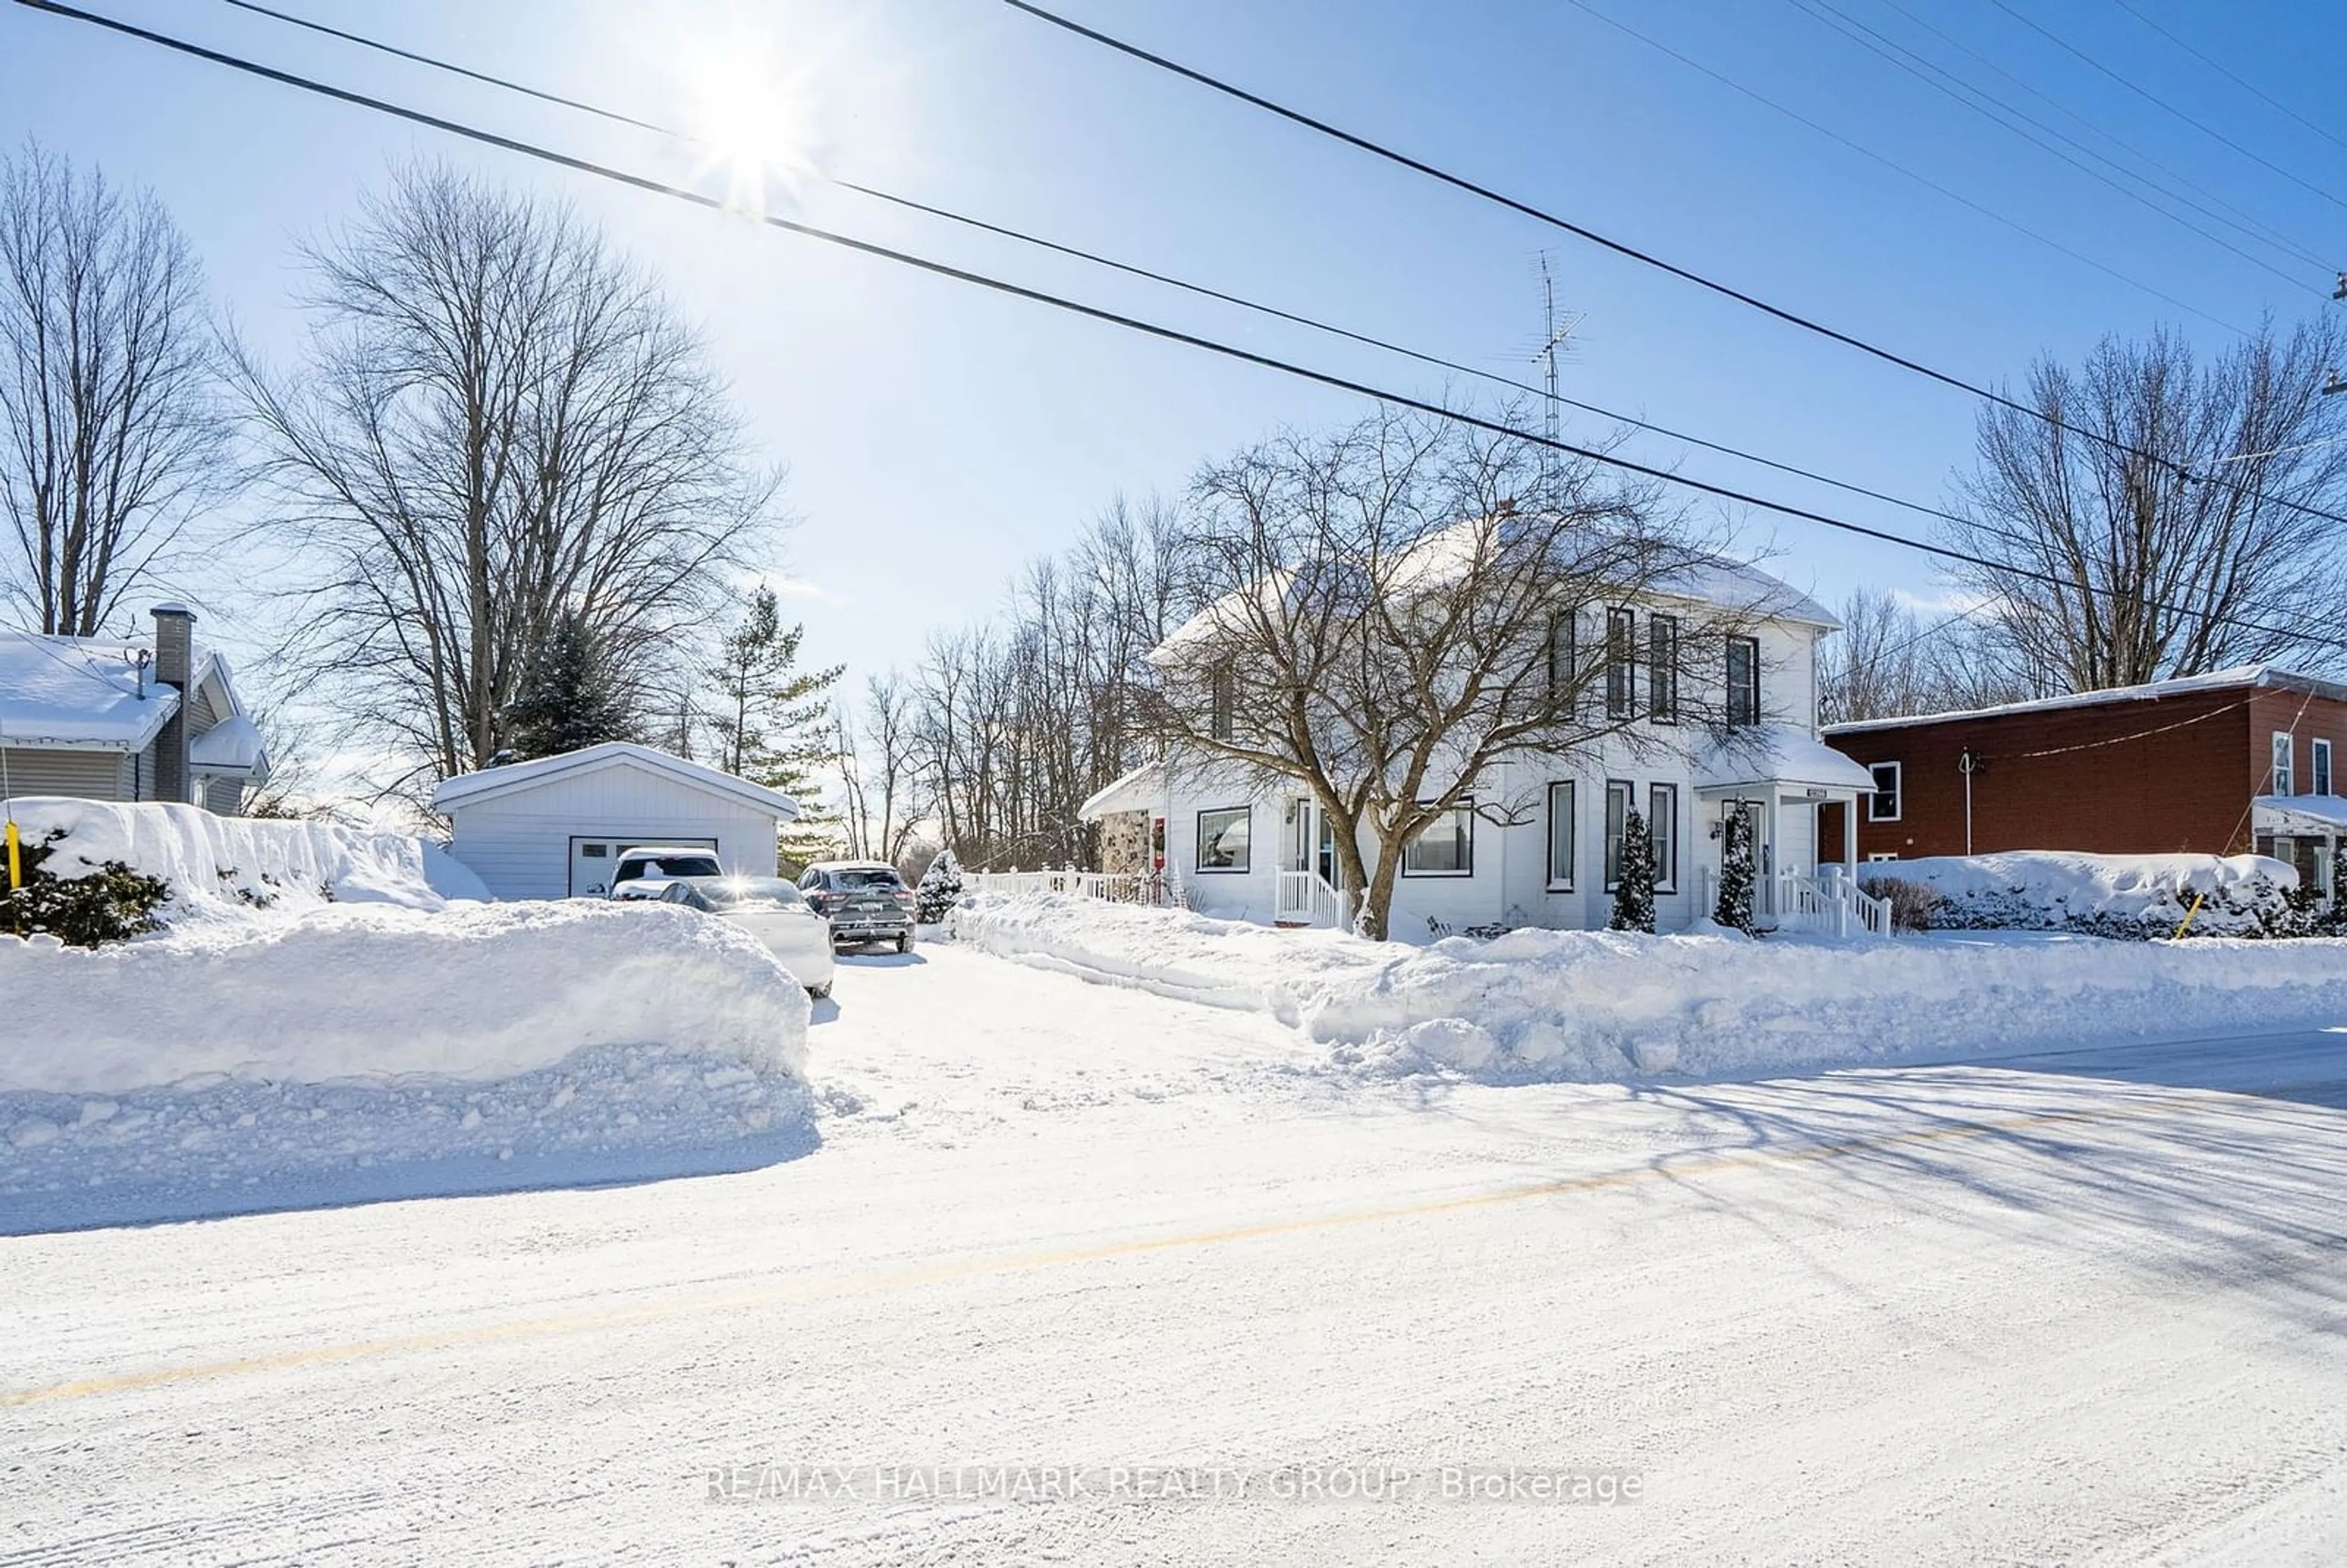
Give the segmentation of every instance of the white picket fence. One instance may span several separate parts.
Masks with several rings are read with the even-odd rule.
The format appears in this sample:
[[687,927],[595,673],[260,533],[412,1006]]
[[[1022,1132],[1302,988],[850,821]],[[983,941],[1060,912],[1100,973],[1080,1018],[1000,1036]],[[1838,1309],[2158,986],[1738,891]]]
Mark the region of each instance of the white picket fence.
[[1103,873],[1069,869],[1028,871],[1014,869],[998,872],[965,872],[962,877],[965,892],[999,894],[1007,896],[1047,894],[1092,897],[1112,902],[1143,905],[1179,904],[1180,897],[1170,878],[1142,873]]
[[1340,928],[1348,924],[1348,899],[1313,869],[1278,871],[1275,918],[1278,924]]

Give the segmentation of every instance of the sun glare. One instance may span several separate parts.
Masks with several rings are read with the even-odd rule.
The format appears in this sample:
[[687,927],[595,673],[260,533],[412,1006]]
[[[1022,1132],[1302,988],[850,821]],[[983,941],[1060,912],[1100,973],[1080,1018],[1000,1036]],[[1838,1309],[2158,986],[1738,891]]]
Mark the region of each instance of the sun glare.
[[691,122],[687,129],[702,150],[702,175],[723,174],[728,205],[753,214],[765,214],[778,200],[788,201],[817,176],[817,138],[812,86],[804,76],[781,67],[771,47],[754,47],[711,62],[694,76],[690,87]]

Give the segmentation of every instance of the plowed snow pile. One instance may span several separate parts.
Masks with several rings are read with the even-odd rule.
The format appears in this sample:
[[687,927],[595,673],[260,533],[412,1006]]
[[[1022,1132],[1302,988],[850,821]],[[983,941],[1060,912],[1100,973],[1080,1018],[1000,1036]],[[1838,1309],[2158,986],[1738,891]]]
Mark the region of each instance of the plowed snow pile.
[[954,938],[1018,961],[1216,1005],[1267,1011],[1329,1046],[1335,1064],[1360,1071],[1460,1071],[1489,1081],[1615,1081],[1667,1073],[1718,1078],[1843,1064],[2018,1053],[2055,1044],[2347,1023],[2347,940],[2129,942],[2031,932],[1842,942],[1717,935],[1656,936],[1523,929],[1488,942],[1456,938],[1419,948],[1324,932],[1293,932],[1064,896],[970,898],[953,914]]
[[17,802],[16,818],[33,840],[53,825],[69,829],[50,866],[69,873],[76,856],[120,857],[174,884],[167,933],[91,952],[46,938],[0,940],[0,1231],[342,1200],[629,1177],[766,1163],[812,1143],[805,1076],[805,994],[761,946],[725,924],[664,908],[583,902],[496,905],[449,897],[477,884],[430,845],[313,825],[223,821],[190,807]]

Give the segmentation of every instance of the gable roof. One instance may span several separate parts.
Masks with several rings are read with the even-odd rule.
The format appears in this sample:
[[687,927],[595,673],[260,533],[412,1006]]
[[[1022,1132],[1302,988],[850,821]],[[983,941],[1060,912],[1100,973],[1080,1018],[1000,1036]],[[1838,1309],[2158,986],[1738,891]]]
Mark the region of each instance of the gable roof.
[[[152,742],[179,704],[179,692],[155,680],[151,664],[152,640],[64,637],[21,631],[0,631],[0,740],[12,746],[138,752]],[[223,657],[200,645],[193,651],[194,684],[212,683],[228,698],[226,718],[241,712]],[[147,652],[150,661],[142,679],[138,658]]]
[[2269,662],[2238,666],[2200,675],[2182,677],[2129,686],[2101,689],[1985,707],[1825,725],[1820,733],[1829,735],[1867,733],[1883,730],[2134,702],[2143,702],[2198,692],[2259,688],[2292,691],[2347,702],[2347,685],[2291,671]]
[[617,767],[641,769],[690,787],[726,796],[789,822],[797,819],[801,810],[791,796],[717,769],[631,743],[611,742],[559,754],[462,774],[442,782],[433,793],[432,807],[443,812],[538,787],[558,780],[589,774]]

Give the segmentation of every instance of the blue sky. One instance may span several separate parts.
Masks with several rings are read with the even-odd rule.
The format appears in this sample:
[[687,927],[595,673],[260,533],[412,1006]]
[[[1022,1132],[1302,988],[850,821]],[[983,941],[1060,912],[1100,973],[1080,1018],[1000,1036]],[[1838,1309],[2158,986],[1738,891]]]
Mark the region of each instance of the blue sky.
[[[2027,27],[2015,11],[2311,185],[2347,199],[2347,151],[2257,100],[2106,0],[1834,0],[1831,5],[2116,159],[2151,158],[2321,258],[2267,272],[2118,196],[1828,29],[1810,0],[1589,0],[1589,5],[1878,155],[1871,159],[1624,34],[1578,5],[1062,1],[1067,13],[1971,380],[2017,377],[2041,351],[2074,356],[2102,333],[2173,323],[2213,350],[2270,310],[2285,323],[2330,308],[2330,272],[2347,265],[2347,209],[2201,134]],[[836,0],[831,4],[272,0],[284,8],[659,120],[702,123],[715,83],[770,82],[780,117],[820,170],[1030,230],[1531,381],[1541,327],[1539,255],[1548,252],[1563,304],[1584,316],[1563,376],[1567,394],[1928,502],[1970,454],[1970,400],[979,0]],[[0,136],[30,137],[163,197],[204,257],[216,299],[263,348],[283,356],[296,341],[292,241],[342,219],[396,159],[430,155],[573,201],[651,268],[706,333],[762,447],[791,470],[785,576],[813,656],[870,671],[912,656],[927,631],[984,615],[1020,562],[1060,547],[1114,496],[1177,489],[1197,463],[1286,424],[1334,424],[1358,411],[1346,396],[473,146],[15,6],[0,7]],[[86,0],[93,9],[651,173],[723,183],[674,148],[199,0]],[[1439,373],[894,211],[812,179],[776,194],[787,213],[1426,396],[1447,391]],[[2127,4],[2342,138],[2347,7],[2128,0]],[[1798,524],[1750,517],[1743,536],[1796,585],[1833,599],[1860,582],[1943,593],[1930,560]],[[1631,455],[1904,533],[1924,533],[1924,518],[1643,436]],[[226,585],[194,584],[232,644],[253,611]],[[2206,314],[2193,314],[2017,231],[2024,228]],[[1885,167],[1892,160],[2000,216],[2001,222]],[[1573,415],[1568,435],[1604,437],[1604,422]]]

